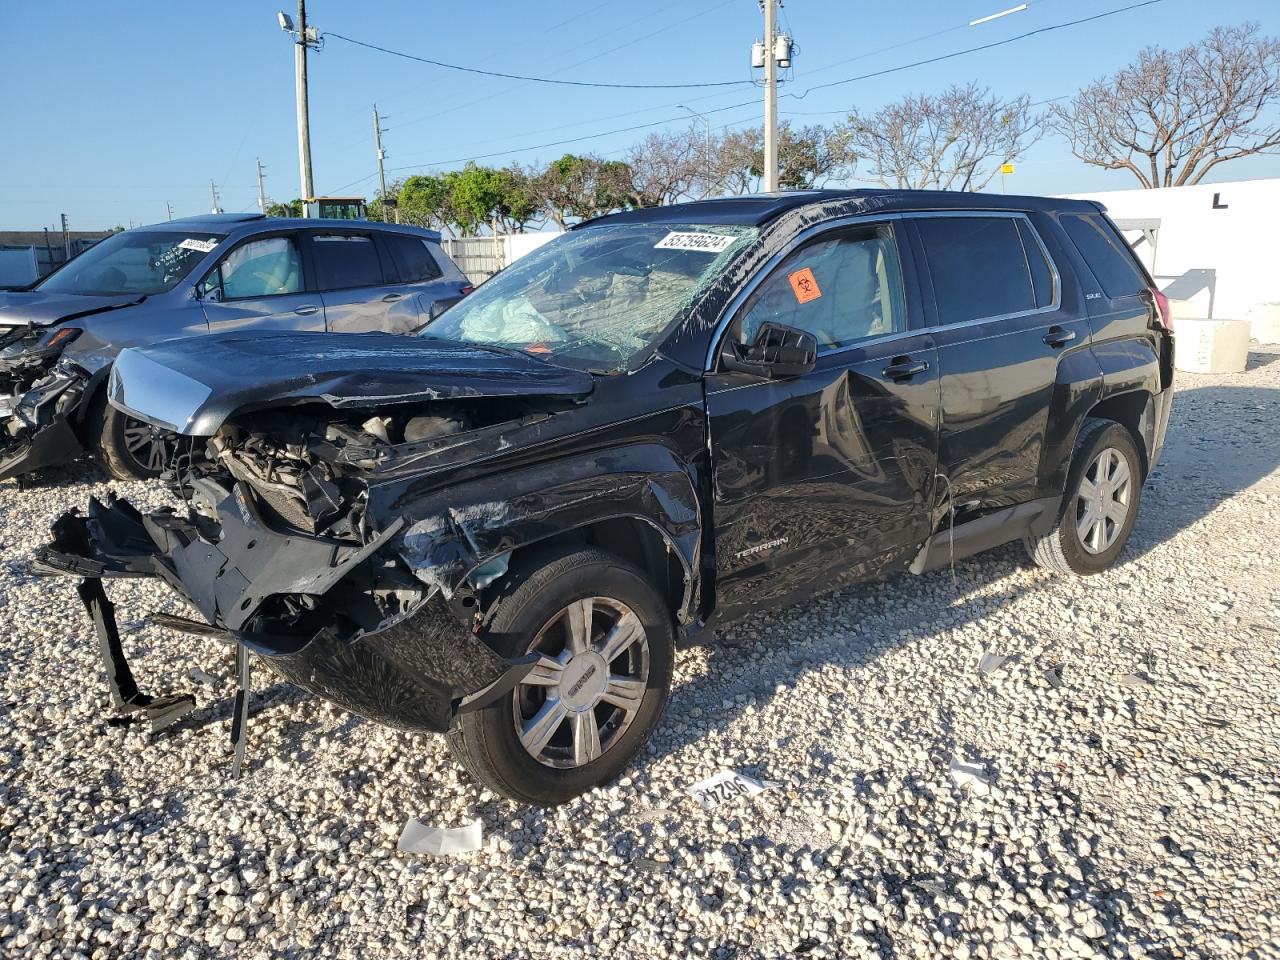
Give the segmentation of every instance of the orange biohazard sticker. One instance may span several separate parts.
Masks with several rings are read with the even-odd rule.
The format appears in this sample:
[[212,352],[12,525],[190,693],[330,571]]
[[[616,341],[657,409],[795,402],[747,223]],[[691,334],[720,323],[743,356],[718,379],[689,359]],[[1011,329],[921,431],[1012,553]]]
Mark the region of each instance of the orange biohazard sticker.
[[819,298],[823,295],[811,269],[807,267],[788,275],[788,280],[798,303],[803,304]]

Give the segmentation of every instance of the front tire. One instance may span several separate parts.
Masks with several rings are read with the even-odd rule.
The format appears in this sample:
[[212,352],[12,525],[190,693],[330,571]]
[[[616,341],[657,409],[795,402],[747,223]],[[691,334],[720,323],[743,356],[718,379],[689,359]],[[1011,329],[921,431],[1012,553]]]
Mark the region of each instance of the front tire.
[[674,660],[674,629],[666,603],[640,570],[616,556],[596,549],[579,549],[544,555],[526,576],[516,575],[503,592],[487,632],[497,652],[507,657],[539,652],[540,663],[511,694],[476,712],[462,714],[447,739],[451,751],[469,772],[491,790],[518,802],[546,805],[563,803],[618,776],[649,739],[669,696]]
[[1036,565],[1064,574],[1093,575],[1111,567],[1123,549],[1132,531],[1140,505],[1143,476],[1143,463],[1132,435],[1124,426],[1109,420],[1087,419],[1077,439],[1058,520],[1053,529],[1042,537],[1028,536],[1023,542]]
[[110,478],[121,480],[144,480],[158,477],[171,460],[176,447],[174,436],[130,417],[107,402],[105,390],[101,390],[95,398],[87,416],[87,442],[101,469]]

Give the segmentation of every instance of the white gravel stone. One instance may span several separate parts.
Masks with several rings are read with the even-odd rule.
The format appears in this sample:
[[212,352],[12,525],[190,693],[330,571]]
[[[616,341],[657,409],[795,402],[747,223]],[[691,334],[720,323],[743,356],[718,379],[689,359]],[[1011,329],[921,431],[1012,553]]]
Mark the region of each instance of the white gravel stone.
[[[57,514],[109,489],[82,466],[49,475],[29,490],[0,482],[0,957],[170,958],[578,956],[817,957],[1280,957],[1280,710],[1280,564],[1280,347],[1260,347],[1243,375],[1181,375],[1166,454],[1146,487],[1134,537],[1114,570],[1088,579],[1055,578],[1028,564],[1016,544],[956,565],[956,572],[896,577],[726,628],[721,646],[680,653],[671,705],[650,746],[618,782],[554,811],[515,807],[476,787],[449,758],[441,740],[384,729],[281,685],[258,669],[245,779],[228,780],[231,662],[218,644],[146,625],[151,611],[192,614],[156,581],[114,581],[108,586],[144,691],[195,693],[199,708],[189,721],[151,740],[143,729],[111,727],[93,636],[70,582],[33,579],[25,566]],[[396,837],[407,818],[450,825],[481,817],[488,843],[474,854],[430,860],[396,852]],[[704,812],[682,788],[725,768],[780,782],[780,787]],[[950,760],[980,757],[992,777],[988,795],[953,786]],[[158,486],[110,484],[144,508],[172,502]],[[1010,658],[989,674],[978,668],[985,650]],[[1063,664],[1062,688],[1044,679],[1051,664]],[[190,679],[196,666],[217,688]]]

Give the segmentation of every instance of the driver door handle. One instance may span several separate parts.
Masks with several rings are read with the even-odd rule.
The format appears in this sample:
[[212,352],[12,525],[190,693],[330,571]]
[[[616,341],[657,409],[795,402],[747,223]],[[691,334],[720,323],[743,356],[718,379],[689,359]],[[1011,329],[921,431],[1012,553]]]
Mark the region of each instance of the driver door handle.
[[399,293],[389,293],[381,298],[383,303],[390,303],[402,299],[404,295]]
[[915,360],[908,356],[900,356],[894,358],[890,365],[885,368],[883,372],[886,377],[897,382],[908,380],[916,375],[926,372],[929,368],[929,364],[922,360]]
[[306,316],[318,312],[320,306],[314,305],[304,305],[296,308],[293,312],[298,315]]

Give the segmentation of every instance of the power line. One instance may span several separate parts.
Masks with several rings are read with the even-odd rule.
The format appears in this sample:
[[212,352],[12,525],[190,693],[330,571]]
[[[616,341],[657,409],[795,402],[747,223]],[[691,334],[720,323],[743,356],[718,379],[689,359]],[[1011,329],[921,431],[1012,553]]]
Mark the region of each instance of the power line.
[[512,80],[579,87],[617,89],[681,89],[738,86],[752,82],[748,80],[694,83],[652,84],[629,84],[577,81],[504,73],[449,63],[406,53],[351,38],[338,33],[326,32],[323,36],[343,40],[352,44],[399,57],[447,69]]
[[1136,9],[1164,2],[1164,0],[1144,0],[1140,2],[1084,18],[1039,28],[1000,40],[921,60],[811,87],[800,93],[789,94],[794,98],[802,99],[812,92],[862,80],[874,78],[929,64],[937,63],[972,53],[984,51],[1042,34],[1106,18]]
[[[862,75],[848,78],[809,88],[803,94],[786,93],[779,96],[801,99],[814,91],[893,73],[1005,45],[1034,36],[1113,16],[1136,9],[1164,2],[1164,0],[1143,0],[1124,7],[1072,21],[1047,26],[1005,39]],[[656,121],[524,147],[512,148],[485,154],[439,161],[425,162],[391,169],[395,172],[487,159],[535,150],[567,145],[657,126],[685,119],[677,116]],[[755,100],[705,110],[706,113],[717,113],[755,104]],[[369,174],[339,189],[361,183],[377,174]]]

